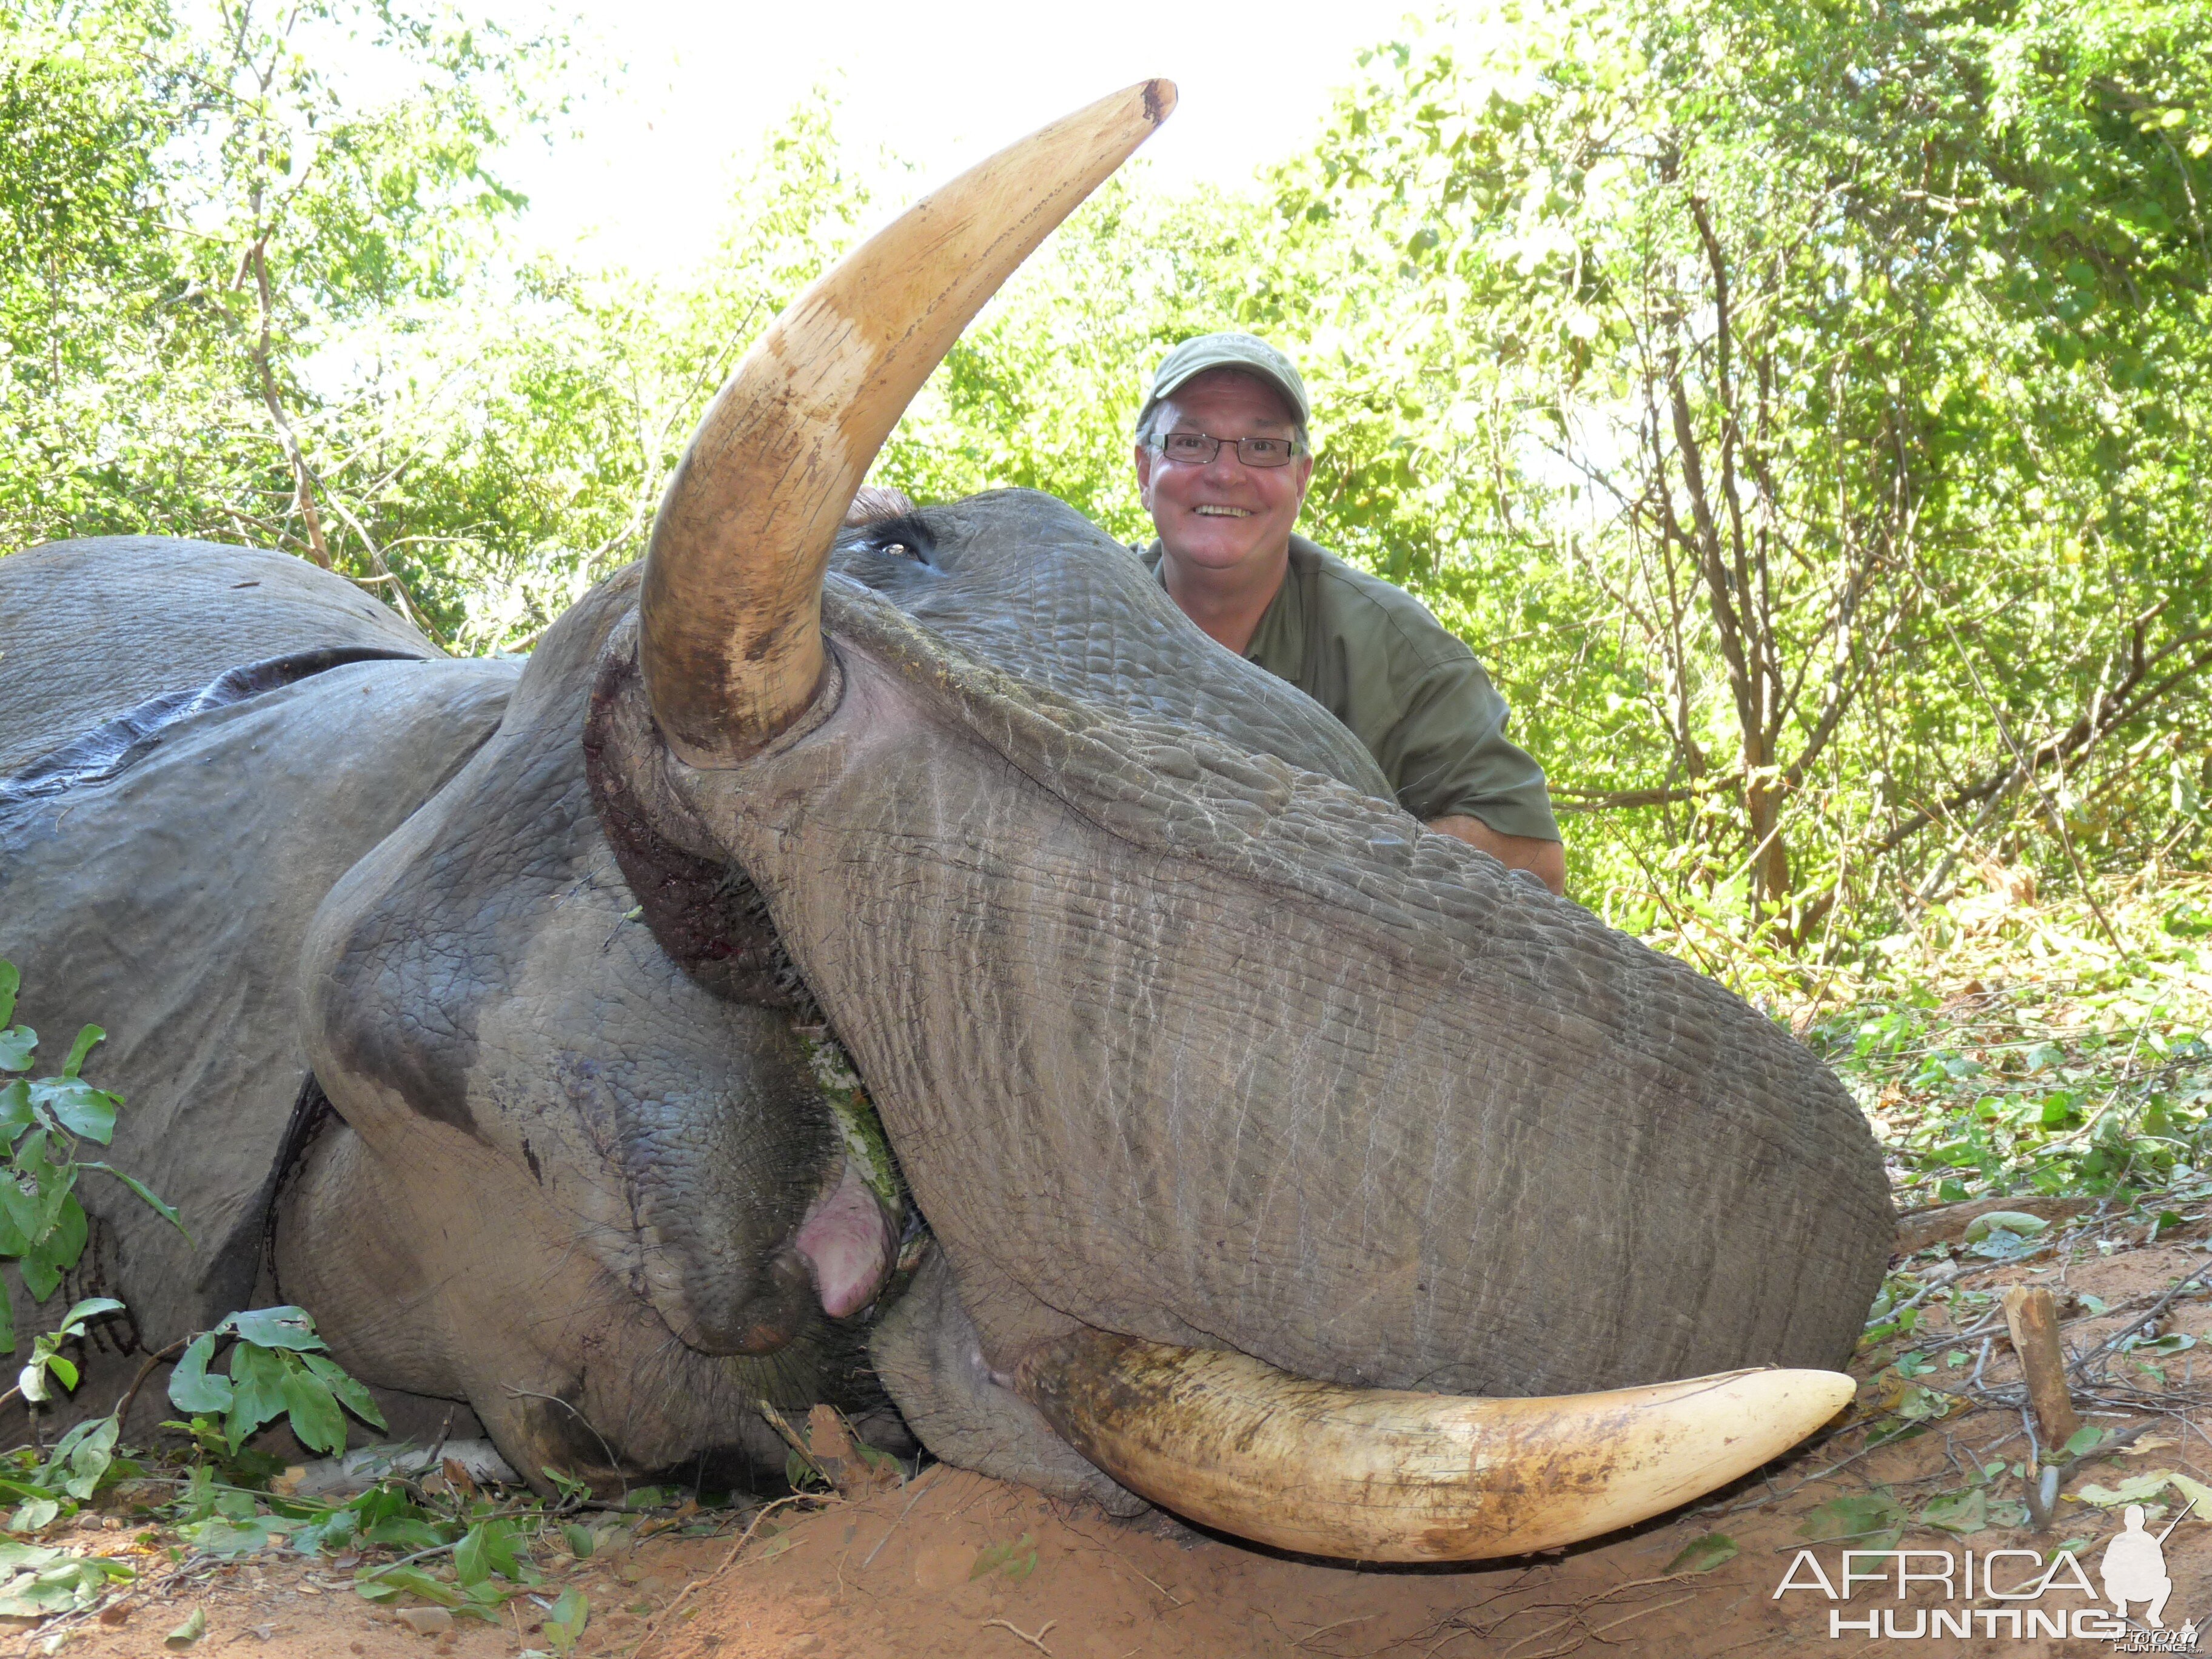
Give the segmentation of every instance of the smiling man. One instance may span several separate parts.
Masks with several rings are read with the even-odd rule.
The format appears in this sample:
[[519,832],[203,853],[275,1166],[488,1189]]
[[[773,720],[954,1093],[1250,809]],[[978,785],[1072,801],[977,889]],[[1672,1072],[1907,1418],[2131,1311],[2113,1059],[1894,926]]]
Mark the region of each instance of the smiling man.
[[1540,766],[1504,736],[1508,708],[1471,651],[1409,595],[1291,532],[1314,471],[1307,428],[1311,416],[1302,377],[1285,356],[1253,335],[1220,332],[1183,341],[1162,362],[1137,424],[1134,458],[1140,489],[1159,538],[1142,556],[1176,605],[1215,641],[1301,689],[1339,718],[1372,752],[1403,806],[1434,830],[1464,840],[1563,893],[1565,857]]

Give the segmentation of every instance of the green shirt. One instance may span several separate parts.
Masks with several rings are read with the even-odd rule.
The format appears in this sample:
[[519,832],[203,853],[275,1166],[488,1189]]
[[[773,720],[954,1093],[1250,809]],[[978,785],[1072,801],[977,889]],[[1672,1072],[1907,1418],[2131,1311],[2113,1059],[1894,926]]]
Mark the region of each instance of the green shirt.
[[[1425,821],[1457,813],[1472,816],[1503,835],[1560,841],[1542,770],[1530,757],[1504,737],[1509,708],[1467,645],[1445,629],[1416,599],[1299,537],[1292,536],[1285,579],[1260,621],[1244,657],[1300,689],[1334,715],[1371,751],[1403,808]],[[1158,541],[1139,556],[1165,586]]]

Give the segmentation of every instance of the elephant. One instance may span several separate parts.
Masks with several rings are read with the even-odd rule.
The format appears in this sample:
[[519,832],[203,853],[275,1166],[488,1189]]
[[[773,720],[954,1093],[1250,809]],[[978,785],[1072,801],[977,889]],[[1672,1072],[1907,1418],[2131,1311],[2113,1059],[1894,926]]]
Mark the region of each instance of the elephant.
[[139,537],[61,542],[0,561],[0,949],[23,967],[25,1018],[109,1026],[96,1075],[130,1097],[112,1158],[184,1209],[191,1239],[102,1188],[76,1289],[112,1289],[149,1351],[271,1291],[312,1310],[340,1361],[381,1389],[469,1406],[516,1469],[634,1474],[720,1456],[781,1462],[758,1404],[882,1399],[937,1457],[1129,1512],[1150,1501],[1257,1541],[1364,1559],[1468,1559],[1540,1548],[1636,1521],[1753,1469],[1829,1419],[1895,1234],[1881,1154],[1852,1097],[1792,1036],[1711,981],[1401,811],[1358,741],[1304,695],[1206,638],[1121,546],[1061,502],[1018,489],[918,508],[860,488],[904,406],[992,292],[1174,106],[1158,81],[1109,97],[1005,150],[907,211],[793,303],[721,387],[667,485],[644,558],[580,599],[524,660],[453,660],[356,586],[286,554]]

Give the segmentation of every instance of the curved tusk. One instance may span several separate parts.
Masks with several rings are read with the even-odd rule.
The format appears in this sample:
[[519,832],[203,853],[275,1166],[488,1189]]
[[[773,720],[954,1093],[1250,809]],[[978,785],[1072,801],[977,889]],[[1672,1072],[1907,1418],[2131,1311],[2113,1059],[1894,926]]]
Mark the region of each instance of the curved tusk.
[[1105,98],[1002,150],[916,204],[843,260],[793,303],[758,340],[719,393],[679,463],[654,523],[641,596],[640,664],[652,708],[672,749],[694,766],[727,766],[756,751],[810,707],[823,680],[820,588],[831,541],[873,458],[916,392],[983,304],[1038,244],[1164,120],[1176,105],[1173,83],[1154,79]]
[[1856,1385],[1848,1375],[1809,1370],[1750,1370],[1609,1392],[1543,1398],[1493,1399],[1350,1388],[1296,1377],[1243,1354],[1168,1346],[1085,1328],[1031,1353],[1017,1370],[1013,1385],[1072,1445],[1126,1487],[1194,1521],[1288,1551],[1378,1562],[1463,1560],[1523,1553],[1589,1538],[1659,1514],[1751,1471],[1811,1433],[1851,1400]]

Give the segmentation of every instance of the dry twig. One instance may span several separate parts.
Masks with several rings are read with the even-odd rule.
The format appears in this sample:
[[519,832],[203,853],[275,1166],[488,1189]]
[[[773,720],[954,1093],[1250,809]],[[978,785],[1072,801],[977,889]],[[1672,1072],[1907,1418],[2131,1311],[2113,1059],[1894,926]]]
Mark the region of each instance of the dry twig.
[[1006,1629],[1018,1638],[1047,1656],[1047,1659],[1051,1659],[1050,1651],[1045,1645],[1042,1638],[1057,1624],[1058,1620],[1048,1620],[1034,1635],[1023,1632],[1004,1618],[994,1618],[983,1621],[982,1628],[996,1626]]

